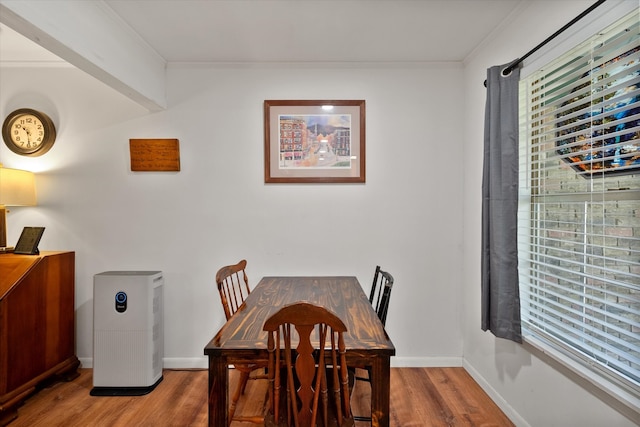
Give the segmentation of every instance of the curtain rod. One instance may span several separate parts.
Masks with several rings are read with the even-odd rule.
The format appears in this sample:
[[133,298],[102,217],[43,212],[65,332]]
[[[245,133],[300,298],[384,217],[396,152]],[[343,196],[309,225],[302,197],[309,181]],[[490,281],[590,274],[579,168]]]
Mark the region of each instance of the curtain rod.
[[[569,22],[531,50],[521,57],[516,59],[509,64],[502,72],[503,76],[509,74],[510,72],[527,58],[534,53],[551,41],[571,26],[581,19],[587,15],[596,8],[607,0],[599,0],[591,6]],[[488,81],[484,80],[484,86],[486,87]]]

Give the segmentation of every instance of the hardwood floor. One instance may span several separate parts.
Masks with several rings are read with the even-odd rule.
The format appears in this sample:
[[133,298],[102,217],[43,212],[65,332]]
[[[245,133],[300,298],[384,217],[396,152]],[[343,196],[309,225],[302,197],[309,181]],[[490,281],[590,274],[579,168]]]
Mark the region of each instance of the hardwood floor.
[[[165,370],[163,380],[154,391],[147,395],[134,397],[94,397],[89,394],[92,387],[92,369],[80,369],[80,376],[73,381],[54,383],[30,397],[18,410],[18,418],[10,423],[9,427],[34,427],[141,426],[166,427],[207,426],[207,372],[203,370]],[[398,427],[483,426],[514,426],[509,420],[473,380],[463,368],[391,368],[391,426]],[[261,409],[267,381],[250,381],[247,387],[247,397],[241,398],[237,411],[242,413],[255,413]],[[366,415],[369,385],[358,381],[352,401],[354,414]],[[245,423],[233,423],[231,427],[241,427],[253,425]],[[233,386],[236,379],[236,372],[232,371],[230,376]],[[356,427],[365,426],[369,423],[357,422]]]

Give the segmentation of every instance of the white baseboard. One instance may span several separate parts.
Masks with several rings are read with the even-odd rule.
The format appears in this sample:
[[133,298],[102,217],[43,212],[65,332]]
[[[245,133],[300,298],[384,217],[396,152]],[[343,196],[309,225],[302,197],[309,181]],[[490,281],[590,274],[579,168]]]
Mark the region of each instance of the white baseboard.
[[[463,359],[460,357],[391,357],[391,367],[463,367]],[[163,358],[164,369],[208,369],[208,359],[204,355],[203,357],[181,358]],[[93,358],[79,358],[82,368],[93,368]]]
[[204,356],[200,357],[186,358],[164,358],[164,369],[208,369],[208,358]]
[[401,368],[402,367],[463,367],[463,361],[462,357],[391,357],[391,367]]
[[530,427],[526,420],[519,415],[514,409],[484,378],[476,369],[465,360],[463,360],[463,366],[465,369],[471,376],[514,424],[519,427]]
[[[182,358],[163,358],[163,369],[208,369],[208,358],[204,357]],[[93,368],[93,358],[79,358],[81,364],[80,368]]]
[[91,358],[85,358],[79,357],[80,364],[80,368],[93,368],[93,359]]

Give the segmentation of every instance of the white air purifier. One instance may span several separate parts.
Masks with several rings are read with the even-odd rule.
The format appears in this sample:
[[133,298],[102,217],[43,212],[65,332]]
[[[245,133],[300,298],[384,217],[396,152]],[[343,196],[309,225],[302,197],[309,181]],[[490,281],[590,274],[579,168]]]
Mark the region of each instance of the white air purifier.
[[163,274],[159,271],[108,271],[94,275],[94,293],[93,388],[90,394],[96,396],[142,395],[151,392],[163,379],[164,334],[163,321]]

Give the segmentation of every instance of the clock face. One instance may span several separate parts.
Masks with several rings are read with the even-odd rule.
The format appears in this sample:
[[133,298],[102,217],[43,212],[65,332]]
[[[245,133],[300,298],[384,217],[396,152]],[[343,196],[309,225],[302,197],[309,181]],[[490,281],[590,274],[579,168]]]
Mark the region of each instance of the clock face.
[[5,119],[2,130],[3,138],[7,146],[15,153],[28,156],[38,156],[43,154],[49,150],[55,141],[55,128],[52,121],[46,114],[30,109],[21,109],[13,112]]
[[46,132],[43,124],[37,117],[31,114],[26,114],[15,117],[10,126],[10,136],[11,140],[15,145],[24,149],[25,150],[35,150],[43,143]]

